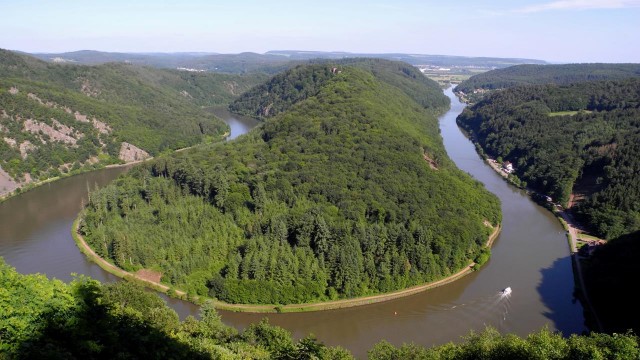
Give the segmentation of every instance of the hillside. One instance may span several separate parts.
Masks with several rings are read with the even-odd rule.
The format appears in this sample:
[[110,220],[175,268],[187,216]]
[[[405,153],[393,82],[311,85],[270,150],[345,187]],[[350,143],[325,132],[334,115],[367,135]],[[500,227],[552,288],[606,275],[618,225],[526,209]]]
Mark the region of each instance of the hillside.
[[[281,77],[288,84],[303,78],[315,91],[282,92],[282,112],[266,120],[262,127],[230,143],[202,147],[160,158],[135,169],[111,185],[92,194],[80,231],[99,255],[130,271],[145,267],[161,272],[163,282],[186,291],[234,303],[290,304],[350,297],[387,292],[445,277],[460,270],[481,255],[488,237],[501,218],[498,200],[464,172],[458,171],[445,153],[435,115],[401,89],[383,79],[403,76],[428,93],[438,88],[435,83],[414,79],[398,69],[382,66],[377,73],[346,64],[333,71],[331,66],[312,65],[291,70]],[[447,102],[442,93],[430,109]]]
[[[349,352],[338,347],[327,347],[311,336],[295,341],[290,333],[265,321],[250,325],[241,332],[224,324],[220,317],[209,303],[202,307],[199,320],[190,317],[180,322],[176,313],[157,296],[127,282],[104,285],[87,278],[79,278],[68,285],[56,280],[50,280],[40,275],[20,275],[0,259],[0,357],[10,359],[47,359],[51,358],[94,359],[259,359],[300,359],[343,360],[354,359]],[[378,344],[369,351],[367,359],[374,360],[411,359],[503,359],[507,358],[550,359],[637,359],[640,354],[638,338],[632,335],[620,335],[592,334],[588,336],[571,335],[568,339],[544,329],[523,338],[512,335],[501,335],[490,329],[483,332],[469,335],[463,342],[430,348],[408,345],[397,348],[385,341]]]
[[458,93],[462,93],[473,101],[477,101],[478,97],[493,90],[509,88],[521,85],[542,85],[546,84],[565,85],[584,82],[607,80],[621,80],[634,77],[640,77],[640,64],[609,64],[595,63],[591,64],[540,65],[536,64],[529,64],[517,65],[490,71],[476,75],[458,85],[454,90]]
[[138,67],[124,64],[111,64],[92,66],[49,64],[27,56],[0,50],[0,135],[3,139],[0,143],[0,178],[5,180],[0,192],[8,191],[13,187],[75,171],[111,163],[136,161],[166,151],[185,147],[206,141],[219,140],[226,131],[228,126],[201,108],[209,106],[225,106],[238,95],[263,78],[261,75],[243,76],[172,71]]
[[640,229],[640,121],[640,79],[630,79],[625,81],[586,82],[565,86],[545,85],[516,87],[497,92],[464,111],[458,118],[458,123],[473,133],[483,150],[491,156],[513,163],[516,175],[529,186],[552,197],[556,201],[568,206],[578,204],[571,210],[599,235],[611,239]]
[[317,94],[327,80],[340,71],[339,66],[353,66],[372,72],[378,79],[399,89],[419,104],[435,113],[449,106],[449,99],[444,97],[437,83],[425,77],[414,67],[404,63],[380,59],[369,59],[357,58],[335,61],[315,60],[316,65],[310,67],[306,65],[300,65],[286,72],[275,76],[269,81],[243,94],[229,105],[230,110],[237,113],[264,119],[286,111],[295,103]]

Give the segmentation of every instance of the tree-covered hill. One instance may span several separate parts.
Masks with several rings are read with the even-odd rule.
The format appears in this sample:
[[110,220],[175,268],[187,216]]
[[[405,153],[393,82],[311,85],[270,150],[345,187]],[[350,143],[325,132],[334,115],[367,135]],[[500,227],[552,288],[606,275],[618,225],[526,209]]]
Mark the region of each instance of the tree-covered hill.
[[529,64],[517,65],[501,69],[494,70],[476,75],[458,85],[455,89],[456,92],[463,92],[470,95],[476,90],[492,90],[508,88],[520,85],[542,85],[547,84],[566,85],[583,82],[606,80],[621,80],[634,77],[640,77],[640,64],[615,64],[594,63],[588,64],[541,65]]
[[630,79],[623,81],[588,82],[564,86],[546,85],[517,87],[496,92],[463,112],[458,119],[458,123],[474,134],[483,150],[494,157],[500,157],[513,163],[518,177],[531,187],[566,205],[570,200],[572,194],[587,198],[576,207],[575,212],[600,235],[607,238],[613,238],[640,229],[640,79]]
[[[164,283],[201,295],[210,295],[226,302],[281,304],[310,302],[387,292],[451,275],[485,253],[484,243],[501,218],[498,200],[478,183],[456,168],[446,155],[433,110],[446,101],[438,97],[427,110],[399,87],[380,79],[396,76],[345,65],[333,72],[331,65],[312,65],[291,70],[279,78],[290,84],[302,79],[316,90],[287,103],[283,111],[246,136],[229,143],[201,147],[161,158],[134,170],[111,185],[92,194],[80,231],[99,255],[130,271],[146,267],[162,272]],[[431,92],[431,83],[416,79],[413,88]]]
[[286,72],[275,76],[270,80],[245,93],[230,104],[230,110],[237,113],[260,118],[272,117],[287,110],[294,104],[318,93],[325,82],[341,70],[341,66],[351,66],[361,68],[373,73],[377,79],[398,88],[415,101],[426,108],[433,110],[433,114],[449,106],[449,100],[442,93],[436,82],[427,78],[413,66],[403,63],[380,59],[373,59],[358,58],[335,61],[315,60],[315,66],[300,65]]
[[[79,278],[68,284],[39,275],[21,275],[0,260],[0,359],[257,359],[306,359],[343,360],[354,359],[349,352],[339,347],[327,347],[310,336],[297,341],[284,329],[269,325],[266,321],[250,325],[241,332],[224,324],[214,308],[208,303],[202,307],[200,321],[190,317],[183,321],[156,295],[127,282],[105,285],[87,278]],[[566,338],[546,330],[535,332],[524,338],[513,335],[501,335],[490,329],[483,332],[469,335],[459,344],[450,343],[430,349],[408,344],[398,348],[384,341],[373,347],[367,355],[370,360],[431,359],[453,360],[474,359],[637,359],[640,353],[638,338],[630,334],[592,334],[588,336],[572,335]]]
[[25,184],[33,180],[41,180],[71,171],[121,161],[133,161],[168,150],[182,148],[206,141],[220,139],[228,126],[201,108],[211,106],[225,106],[238,95],[263,79],[264,75],[246,76],[185,72],[138,67],[125,64],[108,64],[97,66],[86,66],[51,64],[23,55],[0,49],[0,162],[0,166],[14,182]]

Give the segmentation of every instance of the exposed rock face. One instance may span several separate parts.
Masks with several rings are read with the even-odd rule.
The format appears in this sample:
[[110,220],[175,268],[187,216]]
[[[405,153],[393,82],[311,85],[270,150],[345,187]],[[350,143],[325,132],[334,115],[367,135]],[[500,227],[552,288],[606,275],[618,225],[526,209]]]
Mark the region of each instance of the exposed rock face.
[[56,129],[48,124],[31,119],[27,119],[24,123],[24,129],[29,132],[36,134],[41,132],[47,135],[54,141],[58,141],[66,143],[72,145],[76,145],[77,139],[69,135],[73,133],[72,129],[58,122],[56,122],[53,124],[61,126],[60,130]]
[[105,134],[109,134],[112,130],[107,124],[94,118],[91,120],[89,120],[88,116],[82,114],[77,111],[74,114],[76,120],[78,121],[87,123],[90,122],[93,124],[94,128],[98,130],[100,133]]
[[89,122],[89,121],[86,115],[81,115],[77,110],[74,114],[76,120],[81,122],[85,122],[85,123]]
[[125,162],[129,163],[130,162],[140,161],[148,158],[151,156],[147,152],[131,144],[126,142],[122,142],[119,154],[119,158]]
[[95,129],[97,129],[100,133],[104,134],[108,134],[113,130],[105,123],[100,121],[95,118],[93,118],[92,121],[92,123]]
[[8,137],[4,137],[4,141],[10,146],[14,148],[18,145],[17,144],[16,140]]
[[18,187],[18,185],[0,166],[0,197],[14,190]]
[[88,79],[82,79],[81,88],[81,92],[86,95],[90,97],[96,97],[100,95],[100,90],[96,88],[90,83]]
[[28,153],[36,148],[30,141],[26,140],[20,144],[19,148],[21,155],[21,156],[25,160],[28,155]]
[[9,93],[13,95],[15,95],[19,93],[19,92],[18,88],[14,87],[12,87],[9,89]]
[[185,90],[182,90],[180,93],[183,97],[188,98],[192,98],[190,99],[194,98]]
[[238,86],[237,82],[233,81],[224,81],[223,83],[226,90],[230,93],[235,96],[239,95],[240,91],[238,91]]

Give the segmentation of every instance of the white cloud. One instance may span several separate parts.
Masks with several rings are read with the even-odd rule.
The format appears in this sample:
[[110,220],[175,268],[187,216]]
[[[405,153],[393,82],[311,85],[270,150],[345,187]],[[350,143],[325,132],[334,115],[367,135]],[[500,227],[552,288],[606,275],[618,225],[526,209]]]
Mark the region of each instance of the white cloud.
[[559,0],[542,4],[528,6],[515,10],[515,12],[526,13],[531,13],[556,10],[577,10],[600,9],[616,9],[640,7],[640,0]]

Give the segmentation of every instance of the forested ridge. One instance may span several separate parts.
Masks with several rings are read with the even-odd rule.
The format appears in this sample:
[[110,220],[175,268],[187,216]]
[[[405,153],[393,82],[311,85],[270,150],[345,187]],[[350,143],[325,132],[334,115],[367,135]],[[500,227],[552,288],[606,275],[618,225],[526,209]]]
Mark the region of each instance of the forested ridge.
[[[200,147],[158,159],[135,169],[111,185],[92,193],[80,231],[98,254],[126,270],[151,269],[162,272],[162,282],[193,294],[206,295],[231,303],[290,304],[351,297],[387,292],[438,279],[456,272],[477,258],[486,258],[485,242],[501,218],[498,200],[478,182],[456,168],[445,153],[435,115],[392,83],[385,82],[385,77],[408,76],[385,66],[376,73],[353,66],[339,66],[339,73],[329,65],[312,65],[291,70],[292,77],[310,82],[320,73],[328,76],[312,95],[303,97],[247,135],[229,143]],[[426,92],[438,87],[436,83],[417,81]],[[439,97],[432,108],[447,102]],[[387,70],[400,73],[379,75]]]
[[[202,307],[199,320],[189,317],[183,321],[156,294],[147,292],[134,284],[126,282],[104,285],[85,277],[80,277],[68,284],[39,275],[20,275],[0,258],[0,359],[42,359],[46,358],[83,359],[283,359],[324,359],[329,360],[354,359],[349,352],[339,347],[327,347],[311,336],[295,341],[287,330],[270,325],[265,321],[250,325],[241,332],[224,324],[210,302]],[[592,334],[588,336],[571,335],[568,339],[544,329],[522,338],[512,335],[500,335],[494,330],[489,329],[480,333],[471,334],[458,344],[451,343],[427,349],[416,345],[396,347],[384,341],[374,346],[367,355],[370,360],[424,359],[637,359],[640,354],[638,337],[628,334]]]
[[138,153],[137,158],[185,147],[206,141],[219,140],[228,127],[201,107],[225,106],[239,94],[263,79],[264,75],[245,76],[186,72],[139,67],[125,64],[108,64],[97,66],[82,66],[66,64],[49,64],[28,56],[0,49],[0,166],[16,181],[40,180],[77,170],[122,161],[133,161],[136,155],[121,154],[122,147]]
[[229,105],[230,110],[240,114],[262,118],[272,117],[287,110],[295,103],[317,94],[324,83],[337,73],[341,71],[339,66],[354,66],[371,72],[380,80],[400,89],[418,103],[427,109],[431,109],[434,114],[450,105],[447,97],[443,96],[441,90],[434,81],[427,78],[417,69],[409,64],[380,59],[370,59],[356,58],[337,61],[315,60],[316,65],[299,65],[289,71],[275,76],[269,81],[262,84],[243,94]]
[[455,91],[469,94],[477,89],[492,90],[509,88],[521,85],[543,85],[547,84],[566,85],[583,82],[610,80],[621,80],[633,77],[640,77],[640,64],[612,64],[594,63],[592,64],[574,64],[552,65],[522,64],[490,71],[476,75],[456,86]]
[[599,235],[611,239],[640,229],[640,78],[621,81],[588,82],[564,86],[546,85],[517,87],[496,92],[477,104],[465,110],[458,118],[458,123],[474,134],[483,150],[494,157],[500,157],[513,163],[518,177],[531,187],[566,205],[572,193],[587,197],[575,207],[575,214]]

